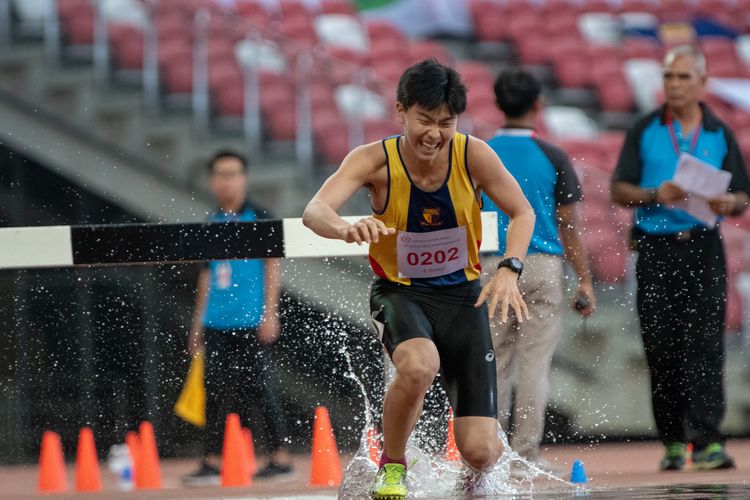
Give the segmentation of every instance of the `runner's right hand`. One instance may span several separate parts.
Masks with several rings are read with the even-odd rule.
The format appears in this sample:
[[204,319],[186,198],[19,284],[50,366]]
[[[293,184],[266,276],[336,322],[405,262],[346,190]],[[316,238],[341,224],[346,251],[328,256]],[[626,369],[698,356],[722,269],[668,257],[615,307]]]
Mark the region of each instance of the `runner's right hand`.
[[373,217],[368,217],[360,220],[353,224],[351,224],[345,228],[342,235],[342,239],[348,243],[356,243],[359,245],[372,242],[377,243],[381,234],[384,235],[392,235],[396,233],[395,228],[389,228],[381,221]]

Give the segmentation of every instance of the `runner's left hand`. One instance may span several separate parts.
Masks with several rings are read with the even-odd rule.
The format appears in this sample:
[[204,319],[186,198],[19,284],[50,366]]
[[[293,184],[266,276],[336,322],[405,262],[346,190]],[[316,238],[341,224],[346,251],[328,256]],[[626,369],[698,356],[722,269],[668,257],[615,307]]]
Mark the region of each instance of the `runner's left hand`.
[[488,306],[490,319],[494,318],[496,308],[500,303],[501,311],[501,322],[507,321],[509,307],[512,307],[518,321],[522,322],[529,317],[528,309],[522,297],[517,285],[518,275],[514,272],[506,268],[501,268],[495,274],[491,281],[483,287],[475,306],[479,307],[487,300],[489,300]]

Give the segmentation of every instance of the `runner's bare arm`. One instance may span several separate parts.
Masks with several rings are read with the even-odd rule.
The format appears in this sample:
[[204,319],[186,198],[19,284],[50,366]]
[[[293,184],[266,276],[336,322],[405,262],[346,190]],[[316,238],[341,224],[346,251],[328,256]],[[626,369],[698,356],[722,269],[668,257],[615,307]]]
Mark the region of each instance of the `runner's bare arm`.
[[341,239],[350,243],[355,242],[359,244],[379,241],[379,234],[395,234],[395,228],[386,228],[382,222],[372,217],[364,218],[354,224],[349,224],[338,215],[337,210],[359,189],[370,184],[377,174],[378,169],[385,168],[385,156],[380,141],[356,148],[348,154],[337,171],[329,177],[307,206],[303,214],[303,223],[317,234],[326,238]]
[[[468,145],[467,157],[469,171],[478,189],[483,190],[489,197],[510,219],[506,240],[506,257],[514,257],[524,260],[534,228],[535,214],[516,181],[503,165],[496,153],[484,142],[478,139],[472,138]],[[476,307],[488,300],[489,317],[493,319],[497,305],[500,305],[501,321],[506,322],[509,308],[512,307],[519,323],[529,317],[528,309],[517,286],[518,275],[509,269],[500,267],[496,272],[491,281],[484,286],[477,302]]]

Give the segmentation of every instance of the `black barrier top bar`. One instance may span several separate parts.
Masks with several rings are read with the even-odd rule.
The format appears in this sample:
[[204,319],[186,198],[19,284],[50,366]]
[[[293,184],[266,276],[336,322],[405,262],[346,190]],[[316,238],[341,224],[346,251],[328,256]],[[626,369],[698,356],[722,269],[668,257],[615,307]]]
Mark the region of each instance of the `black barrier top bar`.
[[[211,260],[361,256],[367,255],[369,246],[349,244],[341,240],[320,237],[304,225],[301,218],[288,218],[280,220],[263,220],[248,222],[185,223],[175,224],[124,224],[69,226],[40,226],[0,228],[0,269],[11,269],[140,264],[161,264],[181,262],[203,262]],[[482,252],[496,251],[498,247],[497,214],[493,212],[482,212],[483,233]],[[351,223],[361,220],[362,216],[345,216],[344,220]]]
[[71,234],[73,265],[168,263],[172,262],[285,257],[282,220],[265,220],[250,222],[160,224],[130,224],[71,226]]

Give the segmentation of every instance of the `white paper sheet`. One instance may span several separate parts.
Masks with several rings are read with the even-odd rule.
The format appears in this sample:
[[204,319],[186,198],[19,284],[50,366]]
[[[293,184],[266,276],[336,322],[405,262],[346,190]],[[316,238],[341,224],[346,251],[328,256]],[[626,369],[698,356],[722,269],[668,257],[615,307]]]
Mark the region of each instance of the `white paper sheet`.
[[711,228],[718,222],[718,217],[708,206],[709,199],[726,193],[731,179],[731,173],[717,168],[692,155],[683,152],[679,157],[677,169],[672,180],[689,194],[687,199],[669,205],[673,208],[682,209]]

